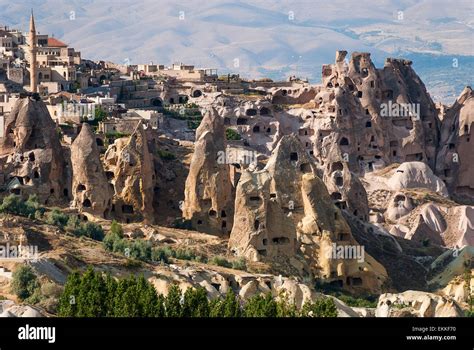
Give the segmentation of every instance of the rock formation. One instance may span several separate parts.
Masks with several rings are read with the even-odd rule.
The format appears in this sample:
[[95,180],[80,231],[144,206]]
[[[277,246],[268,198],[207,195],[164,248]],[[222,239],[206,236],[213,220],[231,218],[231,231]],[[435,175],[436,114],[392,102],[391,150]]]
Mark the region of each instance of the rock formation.
[[191,162],[188,176],[186,180],[185,197],[183,208],[183,217],[191,221],[193,226],[199,231],[226,237],[233,224],[233,187],[231,181],[230,167],[226,154],[224,120],[219,115],[215,109],[211,109],[206,112],[200,125],[196,132],[195,150]]
[[448,192],[446,186],[443,181],[438,178],[431,170],[426,163],[420,162],[405,162],[399,166],[389,180],[388,185],[391,189],[396,191],[398,190],[414,188],[425,188],[434,192],[436,192],[444,196],[448,196]]
[[323,180],[335,205],[341,210],[345,210],[356,217],[364,221],[368,221],[369,213],[367,194],[365,189],[362,183],[356,174],[352,173],[349,169],[348,163],[337,157],[332,157],[333,161],[326,162]]
[[72,192],[74,199],[74,206],[81,211],[86,211],[98,216],[107,217],[112,206],[112,199],[113,193],[108,182],[100,160],[99,150],[98,150],[95,137],[88,123],[83,123],[81,131],[74,141],[71,147],[71,160],[73,173],[72,186]]
[[17,101],[5,121],[4,135],[0,139],[0,154],[3,171],[4,182],[7,186],[10,192],[27,197],[32,194],[37,195],[42,203],[51,204],[68,201],[69,195],[69,179],[67,165],[64,159],[63,152],[55,124],[51,118],[44,102],[25,96]]
[[291,134],[281,139],[264,169],[260,171],[244,170],[237,187],[236,195],[234,223],[229,242],[229,247],[234,254],[247,257],[252,260],[275,261],[282,263],[285,259],[303,275],[317,277],[349,289],[379,290],[386,277],[385,269],[366,253],[362,259],[339,259],[332,256],[332,249],[338,246],[358,246],[351,234],[350,230],[339,209],[334,206],[323,182],[317,177],[314,162],[305,151],[297,137]]
[[148,150],[146,134],[142,124],[143,123],[139,123],[132,135],[128,138],[117,139],[114,144],[110,146],[105,155],[106,169],[106,174],[109,178],[114,188],[114,204],[111,211],[113,215],[122,219],[128,222],[143,219],[147,222],[153,222],[153,192],[155,177],[152,157]]
[[431,293],[415,291],[406,291],[402,293],[396,294],[387,293],[380,296],[375,315],[377,317],[460,317],[464,315],[463,311],[455,301],[451,299]]
[[459,97],[451,107],[445,110],[441,126],[439,147],[436,164],[436,172],[446,183],[451,194],[459,201],[466,204],[474,204],[474,155],[472,143],[472,134],[474,119],[474,92],[470,87],[466,87]]

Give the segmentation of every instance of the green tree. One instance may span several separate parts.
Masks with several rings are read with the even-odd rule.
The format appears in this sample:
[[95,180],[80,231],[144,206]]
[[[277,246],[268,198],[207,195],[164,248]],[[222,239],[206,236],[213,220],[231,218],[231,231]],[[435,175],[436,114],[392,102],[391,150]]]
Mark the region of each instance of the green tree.
[[227,292],[224,299],[215,299],[211,301],[210,306],[210,317],[241,317],[242,315],[240,304],[238,299],[231,288]]
[[266,296],[256,295],[247,300],[247,301],[244,307],[243,313],[245,317],[277,317],[277,304],[269,292]]
[[180,317],[182,313],[182,309],[181,300],[182,294],[181,290],[178,285],[174,284],[170,287],[170,288],[167,296],[164,303],[166,312],[166,317]]
[[20,265],[13,273],[12,278],[13,278],[11,287],[13,292],[18,296],[20,300],[24,300],[32,296],[35,292],[40,286],[36,275],[31,267],[27,265]]
[[115,316],[115,297],[117,290],[117,281],[109,274],[107,274],[105,278],[106,299],[105,300],[105,313],[107,317],[111,317]]
[[76,271],[71,273],[68,277],[65,285],[64,290],[59,299],[58,315],[64,317],[73,317],[77,316],[77,304],[76,300],[79,295],[81,279],[81,275]]
[[107,292],[105,282],[100,272],[96,272],[90,266],[82,276],[79,288],[79,293],[77,299],[77,317],[101,317],[106,316],[105,305],[106,307]]
[[184,294],[184,298],[182,308],[182,317],[209,317],[210,312],[209,303],[206,290],[202,288],[198,288],[196,289],[192,288],[188,288]]

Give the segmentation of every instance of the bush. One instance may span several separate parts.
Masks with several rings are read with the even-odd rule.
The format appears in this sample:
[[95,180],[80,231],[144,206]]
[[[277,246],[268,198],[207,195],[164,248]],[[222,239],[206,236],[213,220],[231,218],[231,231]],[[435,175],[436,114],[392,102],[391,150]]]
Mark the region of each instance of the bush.
[[44,213],[45,209],[40,206],[36,195],[31,195],[27,201],[22,201],[21,197],[11,194],[3,199],[2,203],[0,206],[0,212],[23,216],[33,218],[40,216]]
[[232,268],[233,267],[232,263],[223,257],[219,256],[215,256],[208,262],[211,264],[219,266],[228,268]]
[[226,128],[226,139],[229,140],[241,140],[241,138],[240,134],[236,131],[232,129],[228,128],[227,130]]
[[98,241],[102,241],[104,238],[104,233],[103,228],[99,225],[95,223],[89,222],[88,222],[84,224],[81,224],[73,230],[73,234],[79,237],[84,236],[85,236]]
[[192,224],[191,220],[185,220],[182,218],[177,218],[173,223],[173,227],[178,229],[193,230]]
[[374,308],[378,307],[377,306],[378,301],[376,297],[368,296],[370,297],[362,298],[356,298],[349,295],[340,294],[342,295],[340,295],[335,296],[349,306],[354,307]]
[[176,156],[172,153],[168,151],[159,149],[158,148],[157,153],[161,159],[166,160],[172,160],[176,159]]
[[54,225],[62,229],[67,225],[69,220],[69,216],[61,212],[58,208],[54,208],[53,210],[46,214],[46,222],[51,225]]
[[152,251],[151,257],[152,261],[157,262],[169,263],[169,258],[171,255],[167,249],[165,248],[160,248],[153,248]]
[[113,220],[111,224],[110,231],[112,233],[116,235],[120,238],[123,238],[123,229],[121,225],[115,220]]
[[136,259],[143,261],[148,261],[152,260],[152,247],[150,242],[139,239],[131,241],[121,238],[118,233],[109,232],[103,240],[104,248],[109,251],[122,254],[129,258]]
[[301,317],[337,317],[337,309],[335,303],[333,299],[328,297],[324,297],[318,299],[313,302],[308,302],[304,304],[301,313]]
[[246,262],[245,258],[241,258],[243,257],[240,258],[236,260],[232,261],[232,268],[235,269],[239,270],[243,270],[245,271],[247,269]]
[[20,300],[26,300],[38,291],[40,286],[36,275],[31,267],[27,265],[20,265],[13,273],[12,292],[17,295]]

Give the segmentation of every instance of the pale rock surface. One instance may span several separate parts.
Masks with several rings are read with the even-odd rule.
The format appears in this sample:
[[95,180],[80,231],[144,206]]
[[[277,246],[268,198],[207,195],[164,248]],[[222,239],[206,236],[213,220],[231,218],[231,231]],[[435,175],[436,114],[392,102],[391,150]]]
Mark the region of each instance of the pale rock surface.
[[446,186],[443,181],[438,178],[432,171],[426,163],[420,162],[405,162],[398,167],[388,182],[390,188],[395,191],[412,188],[425,188],[434,192],[436,192],[444,196],[448,196],[448,192]]
[[398,294],[385,293],[380,296],[375,313],[375,317],[395,317],[403,314],[407,316],[416,317],[461,317],[464,313],[454,300],[449,299],[445,297],[430,293],[418,291],[408,291]]
[[72,187],[72,193],[74,198],[73,205],[80,210],[88,212],[98,216],[107,217],[111,209],[113,192],[112,192],[101,163],[95,137],[88,123],[83,123],[81,131],[74,141],[71,147],[71,161],[73,174]]

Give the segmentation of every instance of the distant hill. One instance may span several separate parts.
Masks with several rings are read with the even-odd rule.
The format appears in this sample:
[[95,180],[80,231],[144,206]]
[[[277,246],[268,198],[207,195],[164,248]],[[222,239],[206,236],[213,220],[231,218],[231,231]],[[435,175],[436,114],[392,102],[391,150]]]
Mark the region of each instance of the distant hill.
[[[176,61],[190,63],[196,66],[218,68],[221,73],[234,72],[249,77],[268,77],[280,79],[293,74],[309,78],[313,82],[319,81],[322,64],[333,62],[335,51],[342,48],[348,51],[369,51],[379,67],[386,56],[407,57],[414,60],[415,67],[433,95],[438,100],[451,101],[474,77],[474,3],[470,0],[458,0],[455,4],[446,0],[387,0],[380,2],[365,0],[306,1],[302,0],[273,1],[269,0],[210,0],[206,1],[188,0],[71,0],[45,0],[41,2],[0,0],[0,23],[27,30],[29,11],[33,5],[39,31],[51,33],[81,51],[84,58],[112,60],[116,62],[146,63],[151,62],[169,64]],[[457,57],[460,65],[453,70],[452,60]]]

